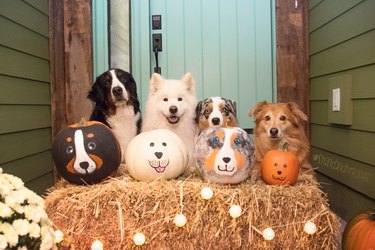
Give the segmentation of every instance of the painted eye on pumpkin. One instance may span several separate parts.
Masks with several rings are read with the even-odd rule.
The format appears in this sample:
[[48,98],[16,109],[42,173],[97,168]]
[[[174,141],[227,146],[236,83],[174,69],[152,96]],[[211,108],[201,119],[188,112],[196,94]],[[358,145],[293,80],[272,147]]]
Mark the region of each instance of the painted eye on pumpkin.
[[94,142],[90,142],[88,143],[88,147],[90,150],[94,150],[96,148],[96,144]]
[[286,116],[282,115],[282,117],[281,115],[279,119],[282,121],[285,121],[286,120]]
[[277,167],[279,165],[276,163],[274,163],[274,167]]
[[66,150],[67,154],[71,154],[75,151],[74,150],[72,146],[68,146]]
[[151,142],[150,145],[150,147],[154,147],[155,143],[154,145],[154,142]]
[[271,119],[272,118],[268,115],[267,115],[263,118],[267,121],[270,121]]
[[167,143],[165,142],[162,143],[163,146],[167,146]]
[[213,138],[212,141],[214,144],[218,144],[220,140],[217,136]]
[[287,165],[285,164],[282,166],[285,168],[287,168]]
[[236,138],[235,137],[234,142],[236,145],[240,145],[242,141],[241,140],[240,138]]

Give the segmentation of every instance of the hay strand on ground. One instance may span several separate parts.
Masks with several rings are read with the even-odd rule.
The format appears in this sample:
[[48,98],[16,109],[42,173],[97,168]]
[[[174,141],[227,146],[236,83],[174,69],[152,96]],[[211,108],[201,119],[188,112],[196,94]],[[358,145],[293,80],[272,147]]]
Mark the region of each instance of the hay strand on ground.
[[[169,181],[159,180],[149,183],[136,181],[126,174],[91,186],[77,186],[61,181],[52,188],[45,199],[47,213],[57,228],[65,233],[64,244],[76,249],[90,249],[92,242],[98,239],[102,241],[105,249],[140,249],[133,242],[133,237],[136,232],[141,232],[147,237],[143,249],[336,249],[339,223],[337,216],[329,210],[326,196],[320,190],[315,180],[310,175],[303,175],[294,186],[273,186],[258,182],[247,181],[235,186],[219,185],[205,182],[196,176],[185,177]],[[307,220],[312,220],[319,230],[313,235],[306,234],[303,229]],[[181,212],[187,217],[186,226],[179,228],[173,222],[174,216]],[[234,219],[228,214],[232,204],[240,205],[243,213],[239,218]],[[270,226],[275,232],[275,238],[271,241],[265,241],[260,232]],[[201,189],[209,185],[215,194],[210,200],[204,200],[200,195]]]

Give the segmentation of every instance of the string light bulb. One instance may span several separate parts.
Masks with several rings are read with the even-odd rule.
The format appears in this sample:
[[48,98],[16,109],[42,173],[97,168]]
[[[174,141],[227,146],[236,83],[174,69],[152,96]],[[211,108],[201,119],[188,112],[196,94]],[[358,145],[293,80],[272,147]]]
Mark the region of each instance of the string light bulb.
[[262,233],[262,235],[265,240],[269,240],[269,241],[273,239],[275,237],[275,233],[273,229],[269,227],[265,229],[264,229]]
[[91,248],[91,250],[103,250],[103,244],[100,240],[96,240],[92,243]]
[[230,208],[229,212],[232,218],[237,218],[241,216],[242,212],[242,210],[240,206],[238,205],[232,205]]
[[138,246],[140,246],[144,244],[146,239],[144,234],[139,232],[135,234],[133,238],[133,242]]
[[304,227],[304,231],[309,234],[313,234],[317,231],[317,227],[316,226],[312,221],[309,221],[305,223]]
[[209,187],[204,187],[201,191],[201,197],[206,200],[208,200],[212,198],[213,196],[213,190]]
[[175,225],[179,227],[183,227],[186,224],[187,220],[185,216],[185,214],[184,216],[181,212],[181,214],[177,214],[174,219],[174,221]]

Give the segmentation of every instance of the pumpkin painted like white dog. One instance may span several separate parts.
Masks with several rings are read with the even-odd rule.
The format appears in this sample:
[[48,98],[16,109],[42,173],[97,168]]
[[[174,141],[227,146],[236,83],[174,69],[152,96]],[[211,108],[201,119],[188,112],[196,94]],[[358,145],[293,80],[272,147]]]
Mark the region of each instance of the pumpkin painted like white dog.
[[252,140],[246,132],[240,128],[236,127],[231,128],[207,128],[200,134],[196,141],[195,156],[197,160],[196,164],[204,179],[215,183],[224,184],[237,184],[249,177],[254,154],[254,148]]

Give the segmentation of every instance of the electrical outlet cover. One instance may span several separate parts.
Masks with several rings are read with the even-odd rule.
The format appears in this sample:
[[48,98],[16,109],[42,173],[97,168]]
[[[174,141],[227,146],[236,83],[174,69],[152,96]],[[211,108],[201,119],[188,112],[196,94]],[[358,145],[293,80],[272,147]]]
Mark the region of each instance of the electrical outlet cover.
[[[329,78],[328,99],[328,122],[330,123],[342,125],[352,125],[352,95],[352,75],[340,75],[342,76],[337,76]],[[334,107],[333,102],[333,96],[334,90],[337,91],[336,89],[340,89],[340,95],[339,107]]]

